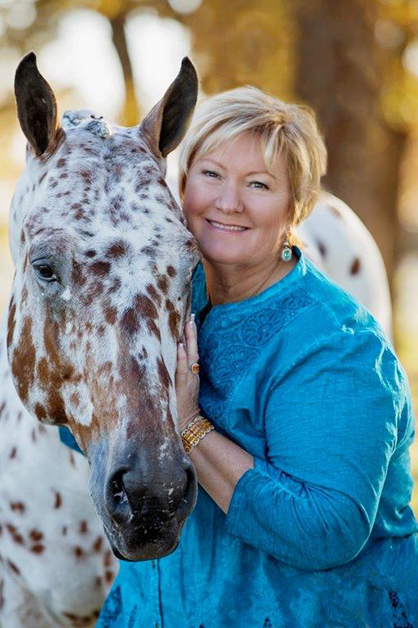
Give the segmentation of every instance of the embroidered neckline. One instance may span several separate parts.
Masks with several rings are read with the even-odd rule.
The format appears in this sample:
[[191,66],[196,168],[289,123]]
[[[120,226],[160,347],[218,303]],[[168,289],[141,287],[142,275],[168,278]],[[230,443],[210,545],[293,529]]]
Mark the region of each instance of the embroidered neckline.
[[[214,311],[227,311],[249,307],[251,309],[255,306],[262,303],[273,296],[277,296],[289,287],[293,283],[306,274],[307,260],[301,251],[297,246],[293,246],[292,250],[297,257],[298,261],[294,268],[285,276],[258,294],[240,301],[230,302],[222,304],[212,305],[208,313],[209,314]],[[199,263],[195,271],[194,277],[199,284],[198,289],[193,295],[193,311],[199,313],[207,306],[209,302],[206,291],[206,283],[203,264]]]

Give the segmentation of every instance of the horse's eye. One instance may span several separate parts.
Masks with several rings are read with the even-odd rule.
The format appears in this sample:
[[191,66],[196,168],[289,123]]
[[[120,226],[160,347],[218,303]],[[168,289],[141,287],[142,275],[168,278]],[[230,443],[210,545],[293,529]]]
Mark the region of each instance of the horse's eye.
[[39,263],[33,265],[36,272],[39,278],[45,281],[52,282],[57,280],[54,272],[52,268],[49,264],[43,263]]
[[43,265],[38,268],[39,275],[40,274],[43,278],[48,279],[52,278],[54,274],[52,270],[49,266],[45,265]]

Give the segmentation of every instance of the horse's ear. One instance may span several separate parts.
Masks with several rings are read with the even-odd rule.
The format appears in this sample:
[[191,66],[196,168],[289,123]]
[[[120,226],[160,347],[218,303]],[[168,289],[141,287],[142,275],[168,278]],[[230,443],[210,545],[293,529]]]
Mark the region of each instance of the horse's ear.
[[38,71],[35,54],[31,51],[20,62],[15,75],[15,92],[18,118],[23,132],[26,137],[36,156],[41,156],[47,151],[52,151],[58,137],[57,108],[55,96],[50,86]]
[[198,91],[198,77],[193,64],[186,56],[182,62],[179,74],[167,90],[164,96],[152,109],[140,125],[140,129],[145,135],[155,155],[164,158],[177,147],[185,134],[196,104]]

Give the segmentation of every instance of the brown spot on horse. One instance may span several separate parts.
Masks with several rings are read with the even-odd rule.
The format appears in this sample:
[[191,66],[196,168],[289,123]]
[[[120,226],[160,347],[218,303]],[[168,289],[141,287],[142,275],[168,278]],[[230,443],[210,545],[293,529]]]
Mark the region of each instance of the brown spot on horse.
[[167,294],[168,291],[169,281],[167,277],[163,275],[160,275],[157,280],[157,285],[163,294]]
[[103,547],[103,538],[99,536],[93,544],[93,551],[98,553],[99,551],[100,553]]
[[15,564],[15,563],[9,560],[6,561],[8,566],[16,575],[20,576],[21,574],[20,570],[19,569]]
[[10,509],[15,512],[18,512],[22,516],[26,509],[25,504],[24,504],[21,502],[11,502],[10,505]]
[[104,277],[109,273],[111,266],[109,262],[99,261],[97,261],[90,265],[90,269],[93,274],[100,277]]
[[29,536],[30,540],[36,542],[38,542],[42,540],[44,536],[43,533],[36,529],[34,529],[30,531]]
[[132,335],[136,333],[140,328],[140,320],[138,314],[136,310],[132,308],[128,308],[123,314],[121,320],[121,325],[122,329],[128,333],[128,335]]
[[45,546],[41,544],[35,544],[37,545],[33,545],[30,549],[31,552],[35,554],[41,554],[44,552],[45,548]]
[[129,249],[129,245],[122,240],[120,240],[113,243],[108,249],[106,253],[106,257],[110,257],[116,259],[120,259],[124,257],[128,253]]
[[54,510],[55,509],[59,509],[62,505],[62,498],[60,492],[56,491],[55,494]]
[[45,420],[47,417],[47,413],[45,407],[38,403],[35,406],[35,414],[38,420],[41,421]]
[[8,323],[7,342],[7,346],[10,347],[12,343],[14,334],[15,324],[16,303],[15,303],[14,299],[11,299],[10,306],[9,305]]
[[169,314],[169,327],[173,338],[178,338],[179,336],[180,315],[176,310],[172,302],[168,299],[166,299],[166,308]]
[[33,385],[35,368],[36,354],[31,332],[32,328],[32,320],[29,316],[25,318],[19,340],[19,344],[14,350],[12,354],[12,360],[11,365],[13,375],[18,384],[18,393],[23,402],[27,401],[28,392],[29,388]]
[[147,284],[146,289],[148,294],[153,301],[159,306],[161,305],[161,297],[160,295],[153,284]]
[[88,532],[88,522],[84,520],[82,520],[79,525],[79,533],[82,534],[87,534]]

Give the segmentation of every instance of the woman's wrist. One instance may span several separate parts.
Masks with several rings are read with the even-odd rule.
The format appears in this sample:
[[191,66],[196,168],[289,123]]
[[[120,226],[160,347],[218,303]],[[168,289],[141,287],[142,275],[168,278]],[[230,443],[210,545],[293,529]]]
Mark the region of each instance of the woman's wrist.
[[214,426],[206,418],[199,414],[194,419],[187,423],[186,427],[181,432],[182,441],[186,453],[190,453],[193,448],[211,431],[214,430]]
[[202,416],[202,413],[199,407],[197,405],[193,408],[188,410],[183,416],[184,417],[179,417],[179,428],[181,433],[187,429],[191,424],[194,420]]

